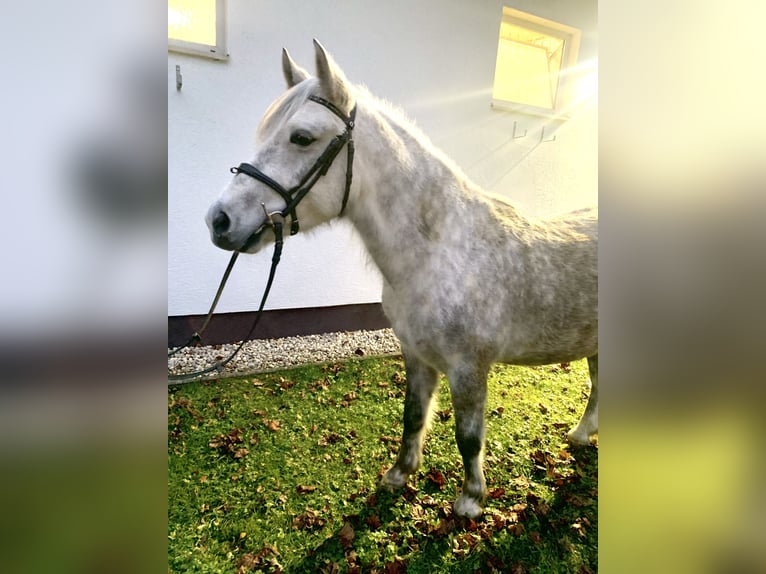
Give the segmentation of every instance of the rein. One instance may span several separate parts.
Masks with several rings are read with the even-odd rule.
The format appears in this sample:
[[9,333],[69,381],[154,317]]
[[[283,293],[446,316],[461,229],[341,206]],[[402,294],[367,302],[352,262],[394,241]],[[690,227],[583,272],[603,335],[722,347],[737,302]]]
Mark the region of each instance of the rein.
[[354,152],[352,133],[355,124],[356,104],[347,118],[337,106],[318,96],[311,95],[307,98],[326,107],[341,119],[347,127],[343,133],[335,136],[313,165],[296,186],[288,190],[254,166],[243,162],[237,167],[233,167],[229,170],[235,174],[243,173],[265,184],[281,196],[287,204],[282,210],[268,213],[263,202],[261,205],[266,216],[264,224],[252,233],[240,250],[234,251],[220,283],[210,309],[200,330],[196,332],[181,346],[168,353],[169,358],[188,346],[200,342],[202,334],[210,322],[227,280],[240,253],[256,243],[268,226],[273,230],[275,237],[275,244],[267,283],[255,318],[249,332],[230,355],[207,368],[189,373],[167,375],[169,384],[178,384],[190,382],[200,376],[215,371],[220,372],[235,357],[250,338],[261,318],[275,275],[281,256],[283,244],[283,221],[289,216],[291,220],[290,235],[299,233],[299,221],[295,209],[321,177],[325,175],[342,148],[347,145],[347,162],[345,188],[339,217],[343,214],[348,201],[352,179],[352,171]]

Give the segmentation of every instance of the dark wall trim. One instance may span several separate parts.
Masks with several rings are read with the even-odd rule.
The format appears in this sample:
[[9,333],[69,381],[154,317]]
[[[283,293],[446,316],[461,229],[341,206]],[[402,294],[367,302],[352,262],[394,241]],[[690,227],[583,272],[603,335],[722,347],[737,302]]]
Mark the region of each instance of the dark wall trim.
[[[251,339],[267,339],[346,331],[373,330],[391,327],[384,314],[380,303],[370,303],[339,306],[265,311]],[[257,312],[215,313],[203,336],[202,345],[231,343],[241,340],[247,335]],[[183,344],[204,323],[205,315],[168,316],[168,346],[173,347]]]

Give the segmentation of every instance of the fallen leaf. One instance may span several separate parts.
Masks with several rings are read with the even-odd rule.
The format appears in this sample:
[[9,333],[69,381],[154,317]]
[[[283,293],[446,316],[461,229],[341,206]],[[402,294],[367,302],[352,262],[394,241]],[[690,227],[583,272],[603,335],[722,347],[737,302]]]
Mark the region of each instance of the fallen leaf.
[[343,439],[339,434],[334,432],[330,432],[320,437],[317,444],[320,446],[326,446],[330,445],[335,444]]
[[358,558],[358,556],[354,550],[351,550],[345,554],[345,556],[347,563],[351,566],[355,564]]
[[261,563],[260,559],[256,557],[254,553],[248,553],[241,556],[238,563],[239,568],[238,572],[242,574],[250,570],[255,570]]
[[405,373],[397,371],[394,374],[391,378],[392,382],[399,385],[405,383],[406,379]]
[[400,444],[401,442],[401,438],[399,437],[394,437],[386,435],[382,435],[380,438],[380,441],[385,444]]
[[491,499],[499,499],[504,497],[506,493],[505,489],[503,488],[490,488],[488,491],[488,497]]
[[265,419],[264,422],[267,428],[273,432],[279,431],[281,429],[280,422],[276,420],[269,420]]
[[426,479],[435,485],[441,490],[446,483],[446,479],[441,471],[431,467],[427,475],[426,474]]
[[575,460],[573,456],[566,450],[561,449],[558,455],[559,460],[569,463]]
[[242,458],[247,455],[249,454],[249,450],[246,448],[238,448],[233,454],[234,458]]
[[301,494],[313,492],[317,489],[317,486],[313,485],[298,485],[298,486],[296,490],[298,494]]
[[405,564],[402,559],[397,556],[393,561],[385,563],[385,574],[406,574],[407,569]]
[[256,553],[248,553],[241,556],[238,562],[238,567],[237,574],[245,574],[250,571],[267,571],[271,574],[282,574],[284,570],[277,560],[278,552],[276,546],[271,545],[267,545]]
[[295,517],[292,522],[293,528],[302,529],[308,529],[319,528],[325,525],[327,520],[318,516],[317,512],[311,509],[307,509],[305,513]]
[[455,526],[455,520],[451,519],[442,518],[437,525],[431,532],[437,536],[442,537],[447,535],[454,530]]
[[436,413],[438,417],[442,422],[446,421],[450,419],[452,415],[452,413],[450,409],[446,409],[441,411],[436,411]]
[[236,428],[231,430],[225,434],[220,434],[213,437],[209,444],[210,447],[227,451],[237,457],[236,454],[239,449],[236,445],[243,442],[242,436],[243,432],[242,429]]
[[453,553],[457,555],[465,555],[471,551],[479,541],[475,536],[467,532],[456,536],[453,540]]
[[365,523],[369,526],[371,530],[375,531],[380,527],[382,523],[380,517],[377,515],[372,515],[365,518]]
[[279,377],[278,382],[279,385],[282,390],[287,390],[293,387],[296,383],[292,381],[284,379],[283,377]]
[[341,529],[339,533],[339,538],[342,545],[344,549],[348,549],[351,545],[354,539],[355,535],[354,530],[350,523],[351,522],[346,521]]

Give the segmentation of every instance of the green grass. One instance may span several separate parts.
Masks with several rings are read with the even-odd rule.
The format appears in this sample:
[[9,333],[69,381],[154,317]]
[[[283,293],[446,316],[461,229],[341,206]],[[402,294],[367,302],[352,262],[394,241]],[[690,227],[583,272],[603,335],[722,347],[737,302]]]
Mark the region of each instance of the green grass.
[[375,490],[381,474],[395,459],[401,432],[405,371],[400,358],[381,358],[305,367],[266,375],[189,384],[170,388],[168,420],[169,572],[387,572],[429,573],[446,572],[584,573],[597,571],[597,447],[575,449],[565,444],[565,432],[577,422],[587,399],[587,365],[582,360],[566,368],[555,366],[532,368],[496,366],[490,374],[487,420],[485,470],[490,495],[484,516],[476,521],[453,517],[451,507],[462,479],[462,465],[454,439],[454,422],[446,380],[441,381],[435,418],[427,439],[422,466],[402,492],[390,495]]

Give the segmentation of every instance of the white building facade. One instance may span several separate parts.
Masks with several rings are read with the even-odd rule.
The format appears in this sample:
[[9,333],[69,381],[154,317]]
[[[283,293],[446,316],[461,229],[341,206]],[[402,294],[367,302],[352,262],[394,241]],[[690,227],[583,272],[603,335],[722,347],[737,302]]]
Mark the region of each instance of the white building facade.
[[[203,217],[208,207],[232,177],[228,169],[252,156],[255,129],[266,108],[285,88],[281,67],[281,50],[285,46],[298,63],[313,71],[313,38],[320,40],[353,82],[365,84],[372,93],[401,107],[475,182],[491,192],[501,194],[531,213],[539,216],[597,203],[597,8],[595,0],[481,1],[449,0],[389,1],[228,0],[225,4],[226,59],[215,59],[168,51],[168,316],[176,320],[206,313],[230,254],[212,246]],[[267,309],[313,309],[379,304],[382,281],[351,225],[340,221],[288,240]],[[574,72],[569,71],[568,99],[563,113],[540,114],[493,106],[493,87],[504,6],[579,31]],[[240,257],[217,310],[220,314],[249,312],[256,310],[270,265],[270,252]]]

